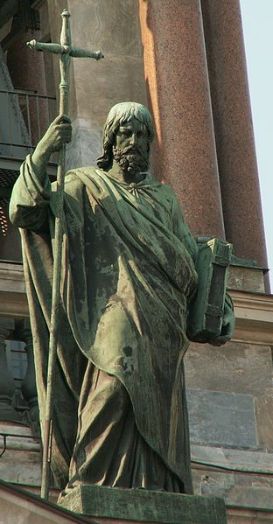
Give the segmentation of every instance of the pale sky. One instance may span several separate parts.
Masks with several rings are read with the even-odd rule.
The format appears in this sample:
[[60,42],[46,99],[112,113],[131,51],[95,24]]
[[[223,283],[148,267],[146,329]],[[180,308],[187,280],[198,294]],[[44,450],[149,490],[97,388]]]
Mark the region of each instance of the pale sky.
[[259,174],[265,231],[267,245],[268,261],[270,272],[271,290],[273,294],[273,0],[240,0],[244,34],[252,112]]

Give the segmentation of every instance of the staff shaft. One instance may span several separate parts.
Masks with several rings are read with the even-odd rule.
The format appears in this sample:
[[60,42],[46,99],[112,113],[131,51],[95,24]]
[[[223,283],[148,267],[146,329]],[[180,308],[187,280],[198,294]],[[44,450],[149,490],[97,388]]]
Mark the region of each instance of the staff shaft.
[[[52,424],[53,406],[53,394],[54,388],[58,340],[59,320],[60,298],[61,270],[62,245],[63,233],[63,211],[64,189],[65,163],[65,145],[63,145],[59,153],[57,173],[57,201],[55,223],[54,255],[53,266],[52,299],[50,327],[49,348],[47,384],[46,406],[44,426],[43,459],[42,466],[41,497],[48,501],[50,481],[50,470],[53,430]],[[61,81],[59,87],[60,94],[59,111],[59,115],[68,114],[68,106],[69,84],[68,80],[70,60],[69,56],[62,54],[60,58],[60,71]]]
[[[53,430],[52,422],[53,412],[53,397],[57,356],[60,300],[61,268],[63,229],[63,211],[64,189],[65,161],[65,145],[63,145],[59,153],[57,176],[57,206],[55,218],[55,233],[53,253],[53,267],[52,300],[50,326],[48,367],[47,374],[47,385],[45,417],[43,423],[43,457],[41,491],[41,497],[47,500],[49,495],[50,475],[50,467],[52,446]],[[69,74],[70,57],[89,57],[98,60],[104,56],[100,51],[93,51],[75,48],[71,44],[71,37],[69,21],[70,13],[65,10],[62,14],[62,28],[60,38],[60,43],[39,43],[34,40],[27,43],[28,46],[39,51],[46,51],[60,55],[60,75],[61,79],[59,87],[60,92],[59,115],[68,114]]]
[[51,459],[52,437],[53,391],[54,391],[55,365],[57,354],[59,319],[60,297],[61,269],[62,246],[63,228],[63,194],[65,166],[65,146],[62,146],[59,156],[59,162],[57,174],[58,208],[55,220],[55,239],[53,271],[52,296],[52,304],[50,326],[49,348],[47,385],[46,408],[44,425],[43,460],[42,471],[41,494],[42,498],[48,499],[50,479],[50,465]]

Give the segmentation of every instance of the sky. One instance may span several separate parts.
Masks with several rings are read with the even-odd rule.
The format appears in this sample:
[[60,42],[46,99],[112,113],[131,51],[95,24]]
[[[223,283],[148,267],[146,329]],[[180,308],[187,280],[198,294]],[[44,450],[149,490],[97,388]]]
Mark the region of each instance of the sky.
[[270,270],[271,293],[273,293],[273,29],[273,0],[240,0],[245,45],[253,122],[260,184],[268,258],[268,263]]

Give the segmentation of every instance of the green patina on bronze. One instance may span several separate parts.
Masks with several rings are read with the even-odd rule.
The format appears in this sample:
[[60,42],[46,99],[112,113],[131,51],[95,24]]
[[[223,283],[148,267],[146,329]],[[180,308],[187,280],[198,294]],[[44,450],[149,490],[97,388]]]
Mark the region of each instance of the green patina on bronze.
[[[98,162],[100,168],[90,167],[72,170],[65,176],[64,208],[64,232],[62,254],[61,306],[59,313],[60,330],[54,401],[52,467],[58,485],[64,488],[69,479],[68,489],[81,481],[120,487],[140,487],[192,493],[188,424],[183,364],[183,358],[189,344],[187,333],[189,305],[197,290],[197,276],[195,265],[198,247],[185,222],[178,202],[171,188],[158,182],[147,170],[150,145],[153,135],[151,116],[141,104],[126,103],[117,105],[110,113],[105,126],[104,153]],[[26,159],[13,192],[10,211],[11,219],[21,230],[26,281],[35,351],[36,370],[42,423],[44,416],[48,346],[48,334],[50,319],[56,197],[56,186],[50,184],[46,174],[46,164],[51,152],[69,138],[68,124],[56,118],[32,156]],[[227,305],[222,323],[225,330],[232,319],[232,309]],[[218,331],[209,338],[217,344]]]
[[223,292],[226,289],[228,276],[228,269],[231,263],[232,255],[232,245],[222,240],[215,238],[204,238],[200,237],[197,239],[198,251],[195,265],[198,276],[198,288],[194,298],[191,303],[189,309],[188,337],[194,341],[201,342],[208,342],[211,338],[211,343],[217,345],[223,344],[231,338],[234,328],[234,319],[232,302],[229,296]]
[[185,524],[227,524],[225,504],[224,500],[216,497],[193,496],[143,490],[114,489],[98,486],[83,485],[78,487],[71,493],[64,497],[60,501],[60,505],[65,508],[76,513],[95,518],[109,518],[127,521],[135,521],[140,523]]

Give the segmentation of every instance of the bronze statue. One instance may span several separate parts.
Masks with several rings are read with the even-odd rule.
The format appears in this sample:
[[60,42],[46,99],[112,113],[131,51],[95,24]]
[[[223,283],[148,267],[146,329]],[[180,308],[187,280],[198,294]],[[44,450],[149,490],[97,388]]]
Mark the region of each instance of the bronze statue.
[[[198,277],[195,268],[197,245],[184,221],[179,204],[171,187],[158,181],[149,173],[149,152],[154,133],[150,114],[142,104],[127,102],[113,106],[107,118],[103,138],[103,154],[98,160],[98,167],[89,167],[72,170],[65,176],[64,209],[64,234],[62,254],[61,306],[59,312],[60,331],[54,395],[52,469],[58,487],[69,489],[80,482],[111,486],[156,489],[185,493],[192,493],[188,424],[183,363],[183,358],[189,344],[187,336],[188,308],[197,288]],[[51,154],[71,139],[71,126],[68,117],[59,116],[51,125],[31,156],[27,157],[13,191],[10,208],[11,221],[21,228],[25,273],[34,345],[36,371],[42,430],[44,413],[52,280],[52,247],[54,243],[54,221],[56,205],[56,184],[50,185],[46,172],[46,166]],[[231,336],[232,312],[227,304],[223,325],[224,337],[215,337],[214,343],[226,341]]]

